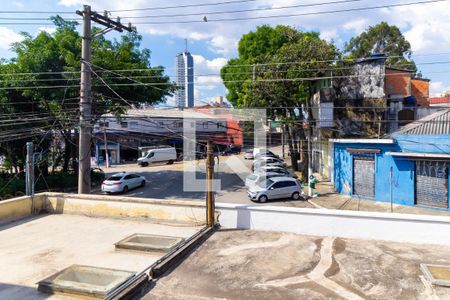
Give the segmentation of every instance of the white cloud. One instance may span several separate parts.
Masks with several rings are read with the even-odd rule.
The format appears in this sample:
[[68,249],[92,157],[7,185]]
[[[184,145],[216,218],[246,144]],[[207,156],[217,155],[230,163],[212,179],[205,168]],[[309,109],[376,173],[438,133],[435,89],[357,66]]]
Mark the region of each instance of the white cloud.
[[[237,44],[242,35],[255,30],[257,26],[265,24],[274,26],[280,24],[293,26],[298,29],[307,31],[312,30],[321,32],[321,37],[328,40],[334,40],[339,47],[353,36],[362,32],[368,27],[383,21],[399,27],[411,44],[413,51],[423,53],[450,52],[450,6],[450,0],[438,3],[422,4],[400,7],[321,15],[302,16],[286,18],[273,18],[254,20],[242,20],[231,22],[213,22],[214,19],[240,18],[272,15],[297,14],[331,10],[341,10],[355,7],[354,3],[343,3],[309,7],[301,7],[268,11],[257,11],[235,14],[220,14],[204,13],[210,21],[201,23],[203,15],[196,16],[160,17],[167,14],[181,14],[198,13],[200,8],[196,7],[170,10],[158,10],[134,11],[118,13],[123,17],[130,16],[158,16],[131,20],[135,23],[144,22],[170,22],[167,24],[136,24],[139,31],[144,34],[166,36],[171,39],[186,38],[197,41],[197,45],[204,43],[205,47],[224,60],[205,59],[197,58],[196,74],[204,71],[213,72],[218,70],[219,66],[225,59],[237,56]],[[59,5],[70,6],[80,9],[82,3],[92,4],[93,8],[103,12],[103,9],[116,10],[135,8],[172,6],[185,5],[186,1],[178,0],[154,0],[150,3],[146,0],[59,0]],[[208,12],[267,7],[277,7],[300,4],[298,0],[265,0],[245,3],[238,3],[225,6],[209,7],[202,7],[201,11]],[[203,81],[209,80],[211,84],[219,84],[219,79],[199,79]],[[439,79],[444,86],[450,85],[450,79]],[[372,0],[367,2],[364,6],[375,6]],[[189,21],[191,20],[197,23],[175,23],[179,21]],[[392,4],[386,0],[382,4]],[[440,77],[429,77],[436,80]],[[395,1],[399,3],[404,1]]]
[[439,97],[445,91],[450,91],[450,85],[446,87],[442,81],[436,81],[434,82],[430,82],[430,96],[435,97]]
[[223,35],[217,35],[219,36],[215,36],[209,41],[210,46],[210,50],[216,53],[224,55],[228,55],[236,52],[238,42],[238,38],[230,38]]
[[13,5],[17,7],[22,8],[24,7],[24,4],[21,2],[16,1],[12,2]]
[[4,49],[6,50],[10,48],[11,44],[23,40],[23,36],[22,36],[14,31],[6,27],[0,27],[0,49]]
[[50,34],[53,34],[56,30],[56,28],[54,27],[39,27],[38,29],[38,33],[42,31],[44,31]]
[[331,30],[325,30],[320,32],[320,37],[325,40],[329,42],[333,41],[331,40],[336,40],[339,36],[337,30],[335,29]]
[[196,88],[200,90],[213,90],[218,87],[222,86],[223,82],[220,76],[220,71],[221,67],[227,63],[227,59],[222,57],[216,58],[209,60],[201,55],[192,55],[194,60],[194,72]]
[[362,19],[357,19],[347,22],[342,26],[344,29],[353,31],[355,34],[359,34],[364,31],[367,27],[367,24],[368,20],[366,19],[364,19],[360,18]]

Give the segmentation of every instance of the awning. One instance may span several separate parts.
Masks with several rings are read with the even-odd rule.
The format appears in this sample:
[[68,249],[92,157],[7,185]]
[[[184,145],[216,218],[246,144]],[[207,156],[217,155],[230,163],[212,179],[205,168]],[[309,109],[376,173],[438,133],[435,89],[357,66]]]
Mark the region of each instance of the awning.
[[396,157],[406,157],[418,159],[431,159],[446,160],[450,160],[450,154],[438,153],[429,153],[409,152],[387,152],[384,154],[389,155]]

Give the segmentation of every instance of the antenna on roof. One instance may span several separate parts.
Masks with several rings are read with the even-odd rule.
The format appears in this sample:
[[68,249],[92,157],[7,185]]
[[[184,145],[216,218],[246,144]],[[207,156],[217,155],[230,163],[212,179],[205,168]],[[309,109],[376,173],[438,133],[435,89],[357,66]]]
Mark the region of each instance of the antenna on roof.
[[188,52],[188,40],[186,39],[184,39],[185,43],[185,52]]

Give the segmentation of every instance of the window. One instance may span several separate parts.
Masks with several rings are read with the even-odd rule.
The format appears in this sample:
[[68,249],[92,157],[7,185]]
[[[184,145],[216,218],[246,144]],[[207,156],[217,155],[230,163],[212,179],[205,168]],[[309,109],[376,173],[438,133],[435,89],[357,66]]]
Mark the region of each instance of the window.
[[133,178],[132,175],[126,175],[124,178],[124,180],[128,180]]
[[208,122],[203,122],[203,129],[208,129]]
[[121,122],[121,124],[120,122],[121,128],[128,128],[128,122]]
[[109,122],[103,121],[105,122],[101,121],[100,120],[99,125],[100,127],[105,128],[109,127]]
[[129,124],[130,128],[135,129],[139,128],[138,127],[138,122],[129,122]]
[[286,187],[289,187],[296,186],[296,183],[293,181],[286,181],[285,184]]
[[174,122],[173,125],[174,128],[182,128],[183,126],[183,122],[177,121],[178,122]]
[[276,189],[285,187],[284,183],[286,182],[277,182],[271,187],[275,189]]

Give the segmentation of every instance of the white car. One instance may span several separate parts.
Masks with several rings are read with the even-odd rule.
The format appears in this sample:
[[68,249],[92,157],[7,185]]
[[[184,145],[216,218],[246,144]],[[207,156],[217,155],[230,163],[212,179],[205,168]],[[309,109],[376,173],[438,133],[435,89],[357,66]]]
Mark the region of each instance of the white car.
[[254,159],[253,150],[247,150],[246,152],[245,150],[244,159],[248,160],[249,158],[250,160]]
[[101,188],[102,191],[108,193],[125,193],[132,189],[137,187],[141,187],[145,186],[146,182],[146,178],[142,176],[132,173],[128,173],[124,172],[115,174],[103,181]]
[[248,189],[247,191],[249,198],[253,201],[257,201],[263,203],[268,200],[275,199],[290,198],[294,200],[299,200],[302,196],[302,192],[301,187],[299,183],[296,179],[289,177],[273,177],[262,182]]

